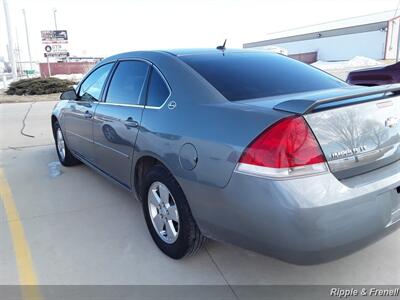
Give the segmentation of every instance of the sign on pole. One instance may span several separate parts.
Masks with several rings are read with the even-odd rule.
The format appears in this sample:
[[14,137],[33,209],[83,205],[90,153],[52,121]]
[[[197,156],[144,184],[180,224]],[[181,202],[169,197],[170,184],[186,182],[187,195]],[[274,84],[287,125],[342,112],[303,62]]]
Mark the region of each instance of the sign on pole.
[[50,44],[64,43],[68,43],[68,37],[67,30],[44,30],[46,31],[41,31],[41,35],[42,41],[43,44],[47,44],[52,43]]
[[69,57],[69,53],[67,47],[66,48],[65,44],[46,44],[44,48],[44,56],[47,57],[61,57],[66,58],[64,57]]
[[41,32],[42,44],[44,44],[44,57],[49,58],[49,57],[60,58],[65,58],[69,57],[69,53],[67,48],[68,40],[68,35],[67,30],[45,30]]
[[46,57],[48,68],[49,77],[51,75],[51,71],[49,58],[52,57],[59,59],[61,58],[65,58],[69,57],[69,53],[66,46],[68,43],[68,35],[67,30],[42,30],[41,33],[42,44],[44,44],[44,57]]

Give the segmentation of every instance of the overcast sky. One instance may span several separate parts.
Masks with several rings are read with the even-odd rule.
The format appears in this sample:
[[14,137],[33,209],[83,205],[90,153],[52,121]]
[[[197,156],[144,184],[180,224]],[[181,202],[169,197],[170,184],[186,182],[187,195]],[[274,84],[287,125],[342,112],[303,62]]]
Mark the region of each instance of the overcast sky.
[[[396,9],[399,0],[275,0],[271,1],[243,0],[116,0],[109,1],[97,0],[8,0],[9,4],[15,43],[17,34],[23,60],[27,60],[27,44],[22,12],[23,7],[26,11],[29,35],[33,60],[44,61],[44,47],[41,42],[40,30],[54,30],[53,9],[57,9],[57,17],[58,29],[68,29],[69,41],[69,48],[71,55],[84,56],[106,56],[120,52],[136,50],[203,47],[214,47],[228,39],[227,47],[242,48],[242,43],[261,40],[269,33],[302,26],[389,10]],[[0,56],[6,56],[7,37],[5,27],[3,3],[0,5]]]

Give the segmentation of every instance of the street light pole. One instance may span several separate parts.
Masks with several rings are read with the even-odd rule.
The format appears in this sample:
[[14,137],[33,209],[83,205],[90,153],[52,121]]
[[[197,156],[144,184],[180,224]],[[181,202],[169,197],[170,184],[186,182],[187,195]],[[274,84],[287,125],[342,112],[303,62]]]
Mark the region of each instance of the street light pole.
[[32,61],[31,55],[30,44],[29,36],[27,23],[25,9],[22,10],[24,18],[25,28],[27,43],[28,52],[30,65],[30,69],[33,70]]
[[16,39],[16,47],[15,56],[17,67],[17,75],[18,73],[18,68],[20,73],[19,75],[22,76],[23,68],[21,59],[20,50],[19,37],[17,27],[16,29],[15,35]]
[[58,30],[57,21],[56,12],[57,14],[57,9],[53,9],[54,20],[55,26],[55,30]]
[[15,81],[17,78],[17,70],[16,63],[13,50],[14,48],[14,44],[11,27],[11,23],[9,11],[8,0],[3,0],[4,10],[5,15],[6,23],[8,38],[8,42],[9,46],[8,48],[9,56],[9,60],[11,65],[12,71],[12,76]]

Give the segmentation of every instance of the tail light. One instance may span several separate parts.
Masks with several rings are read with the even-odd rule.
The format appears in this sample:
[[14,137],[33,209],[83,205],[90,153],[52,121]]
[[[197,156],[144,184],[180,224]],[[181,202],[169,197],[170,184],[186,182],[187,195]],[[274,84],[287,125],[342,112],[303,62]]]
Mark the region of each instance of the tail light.
[[241,157],[237,167],[237,171],[259,176],[276,177],[287,177],[309,175],[328,171],[326,160],[315,137],[305,121],[302,117],[297,116],[286,118],[271,126],[260,135],[246,148]]

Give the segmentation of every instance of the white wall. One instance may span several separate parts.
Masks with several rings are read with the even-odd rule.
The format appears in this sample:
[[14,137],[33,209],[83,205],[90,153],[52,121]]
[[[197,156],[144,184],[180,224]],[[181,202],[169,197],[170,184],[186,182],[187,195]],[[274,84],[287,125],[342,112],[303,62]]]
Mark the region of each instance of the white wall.
[[318,59],[326,61],[347,60],[351,59],[356,56],[364,56],[375,59],[384,59],[385,54],[386,32],[384,31],[374,31],[372,32],[360,33],[308,40],[277,44],[275,46],[286,48],[290,54],[293,54],[318,51]]

